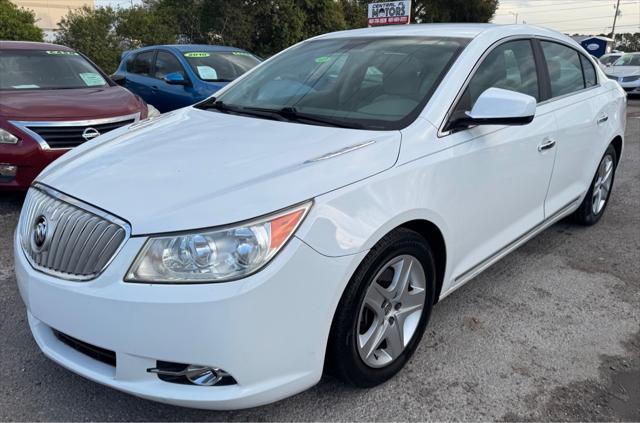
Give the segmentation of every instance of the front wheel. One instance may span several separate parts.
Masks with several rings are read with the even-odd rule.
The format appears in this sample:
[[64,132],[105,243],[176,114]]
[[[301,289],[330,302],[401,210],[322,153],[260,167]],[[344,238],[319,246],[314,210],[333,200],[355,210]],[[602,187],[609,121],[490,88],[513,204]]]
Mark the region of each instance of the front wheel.
[[332,326],[328,350],[328,369],[341,379],[358,387],[370,387],[382,383],[397,373],[407,362],[418,346],[429,318],[434,301],[435,289],[435,268],[433,256],[426,240],[414,231],[399,228],[385,237],[370,251],[353,276],[340,301]]
[[588,226],[595,224],[603,215],[609,200],[613,186],[617,162],[617,155],[613,145],[609,145],[599,165],[588,192],[580,206],[573,215],[575,221],[580,224]]

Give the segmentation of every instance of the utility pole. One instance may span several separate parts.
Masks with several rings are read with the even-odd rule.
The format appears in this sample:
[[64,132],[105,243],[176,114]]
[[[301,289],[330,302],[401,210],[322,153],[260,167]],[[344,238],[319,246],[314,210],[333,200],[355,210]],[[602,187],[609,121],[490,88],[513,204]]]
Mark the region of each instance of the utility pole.
[[617,19],[619,12],[619,10],[620,0],[617,0],[616,8],[615,11],[613,24],[611,34],[611,38],[614,39],[615,35],[615,28]]
[[509,13],[515,16],[515,24],[518,24],[518,13],[516,12],[510,11]]

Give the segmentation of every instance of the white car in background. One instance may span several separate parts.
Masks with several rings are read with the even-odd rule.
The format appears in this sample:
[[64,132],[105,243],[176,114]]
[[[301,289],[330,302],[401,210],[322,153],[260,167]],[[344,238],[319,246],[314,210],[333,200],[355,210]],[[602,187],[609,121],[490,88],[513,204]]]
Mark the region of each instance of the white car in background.
[[640,53],[628,53],[621,57],[610,67],[608,67],[605,71],[609,78],[617,81],[628,94],[640,94]]
[[617,53],[610,53],[602,55],[599,59],[600,63],[601,63],[605,66],[610,66],[624,54],[619,52]]
[[290,396],[317,384],[325,370],[358,387],[378,386],[401,370],[418,347],[434,305],[559,219],[570,216],[579,224],[594,225],[605,212],[623,149],[626,97],[618,84],[609,80],[575,41],[555,31],[523,25],[440,24],[394,26],[332,33],[309,39],[267,60],[202,103],[114,131],[83,144],[45,169],[27,194],[15,239],[15,271],[33,335],[44,354],[63,366],[94,381],[145,398],[189,407],[229,409],[257,406]]

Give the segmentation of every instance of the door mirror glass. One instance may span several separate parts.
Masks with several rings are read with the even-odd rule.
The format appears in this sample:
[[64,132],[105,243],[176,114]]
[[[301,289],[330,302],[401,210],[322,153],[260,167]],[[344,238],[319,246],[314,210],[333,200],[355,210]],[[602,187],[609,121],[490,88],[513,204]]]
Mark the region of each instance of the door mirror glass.
[[173,73],[166,74],[163,79],[167,84],[174,85],[186,85],[186,81],[182,74],[179,72],[171,72]]
[[513,91],[493,87],[484,91],[479,97],[475,103],[471,111],[466,111],[466,117],[461,118],[466,125],[524,125],[529,123],[534,119],[536,108],[536,99],[529,95]]

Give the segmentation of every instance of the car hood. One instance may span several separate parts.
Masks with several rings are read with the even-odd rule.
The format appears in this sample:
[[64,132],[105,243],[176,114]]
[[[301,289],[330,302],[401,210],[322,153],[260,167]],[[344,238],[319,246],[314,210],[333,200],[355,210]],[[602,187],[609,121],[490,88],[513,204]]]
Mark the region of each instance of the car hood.
[[102,88],[87,88],[56,90],[36,90],[14,91],[0,95],[0,114],[3,118],[19,120],[52,120],[61,119],[78,120],[88,118],[98,118],[132,114],[141,111],[142,103],[132,94],[124,88],[117,86]]
[[606,74],[609,75],[619,77],[624,76],[622,77],[640,75],[640,66],[613,66],[606,69]]
[[151,121],[145,121],[110,132],[78,147],[54,162],[38,177],[38,181],[116,215],[130,222],[133,235],[178,231],[229,224],[260,216],[298,203],[373,175],[393,166],[398,158],[401,136],[399,131],[368,131],[299,124],[223,114],[189,107],[181,109]]

